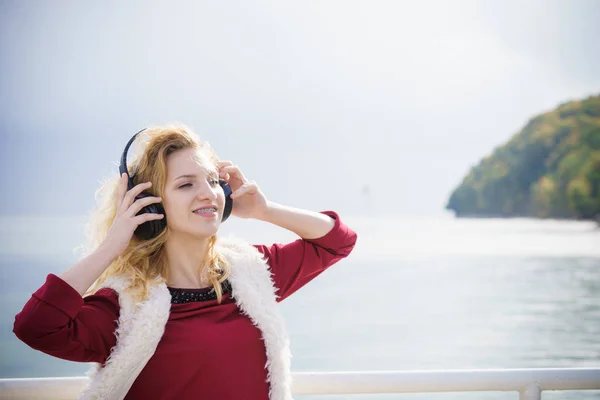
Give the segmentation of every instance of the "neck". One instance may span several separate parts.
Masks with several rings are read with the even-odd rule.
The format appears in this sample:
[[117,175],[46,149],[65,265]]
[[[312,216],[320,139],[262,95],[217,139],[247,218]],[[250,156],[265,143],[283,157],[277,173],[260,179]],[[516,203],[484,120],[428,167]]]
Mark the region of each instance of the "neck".
[[210,282],[201,275],[201,268],[206,261],[208,252],[209,238],[196,238],[188,236],[172,236],[165,242],[165,249],[168,266],[168,274],[167,285],[171,287],[180,288],[201,288],[210,286]]

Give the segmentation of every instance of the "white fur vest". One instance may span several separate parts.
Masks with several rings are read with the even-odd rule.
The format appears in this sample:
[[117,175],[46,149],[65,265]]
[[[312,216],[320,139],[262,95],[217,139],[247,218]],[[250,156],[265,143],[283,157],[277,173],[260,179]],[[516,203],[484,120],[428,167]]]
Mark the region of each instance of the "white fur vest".
[[[116,332],[117,342],[104,366],[95,363],[89,374],[91,379],[89,385],[79,399],[94,399],[119,400],[124,398],[137,377],[153,354],[163,334],[169,315],[171,304],[171,296],[164,282],[152,288],[146,301],[136,304],[132,300],[124,291],[128,283],[124,278],[112,277],[103,283],[101,287],[110,287],[119,294],[120,314]],[[267,379],[270,384],[269,400],[291,400],[290,348],[285,326],[276,301],[276,294],[270,271],[261,254],[252,246],[242,241],[229,239],[218,241],[217,248],[231,266],[231,274],[229,278],[232,288],[232,294],[241,312],[249,317],[256,326],[261,330],[266,349],[267,363]]]

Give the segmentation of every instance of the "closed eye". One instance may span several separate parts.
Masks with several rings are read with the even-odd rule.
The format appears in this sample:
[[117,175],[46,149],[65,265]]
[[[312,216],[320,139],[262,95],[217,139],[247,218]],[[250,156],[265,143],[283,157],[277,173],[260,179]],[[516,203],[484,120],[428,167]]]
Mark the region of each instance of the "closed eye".
[[178,187],[180,189],[193,186],[190,184],[192,183],[188,183],[181,185]]

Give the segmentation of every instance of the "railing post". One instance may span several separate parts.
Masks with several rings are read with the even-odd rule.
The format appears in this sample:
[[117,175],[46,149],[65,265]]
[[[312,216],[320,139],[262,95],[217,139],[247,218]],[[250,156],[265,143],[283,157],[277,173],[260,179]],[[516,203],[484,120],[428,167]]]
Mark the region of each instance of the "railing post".
[[541,400],[541,392],[540,388],[537,384],[533,383],[531,383],[519,392],[519,400]]

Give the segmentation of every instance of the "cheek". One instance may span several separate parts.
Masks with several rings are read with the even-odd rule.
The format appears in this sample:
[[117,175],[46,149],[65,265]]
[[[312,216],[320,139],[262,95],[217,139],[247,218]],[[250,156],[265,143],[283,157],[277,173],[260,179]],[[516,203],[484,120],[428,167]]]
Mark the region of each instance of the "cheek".
[[163,196],[163,201],[162,203],[165,210],[165,214],[170,218],[175,218],[182,213],[183,208],[181,205],[181,199],[179,199],[177,195],[171,194],[167,196]]
[[178,219],[177,213],[175,212],[176,208],[173,207],[171,203],[164,201],[163,202],[163,207],[165,211],[165,215],[167,216],[167,224],[168,226],[172,226]]
[[222,190],[218,190],[217,193],[217,202],[220,208],[223,208],[225,203],[225,198],[224,193]]

